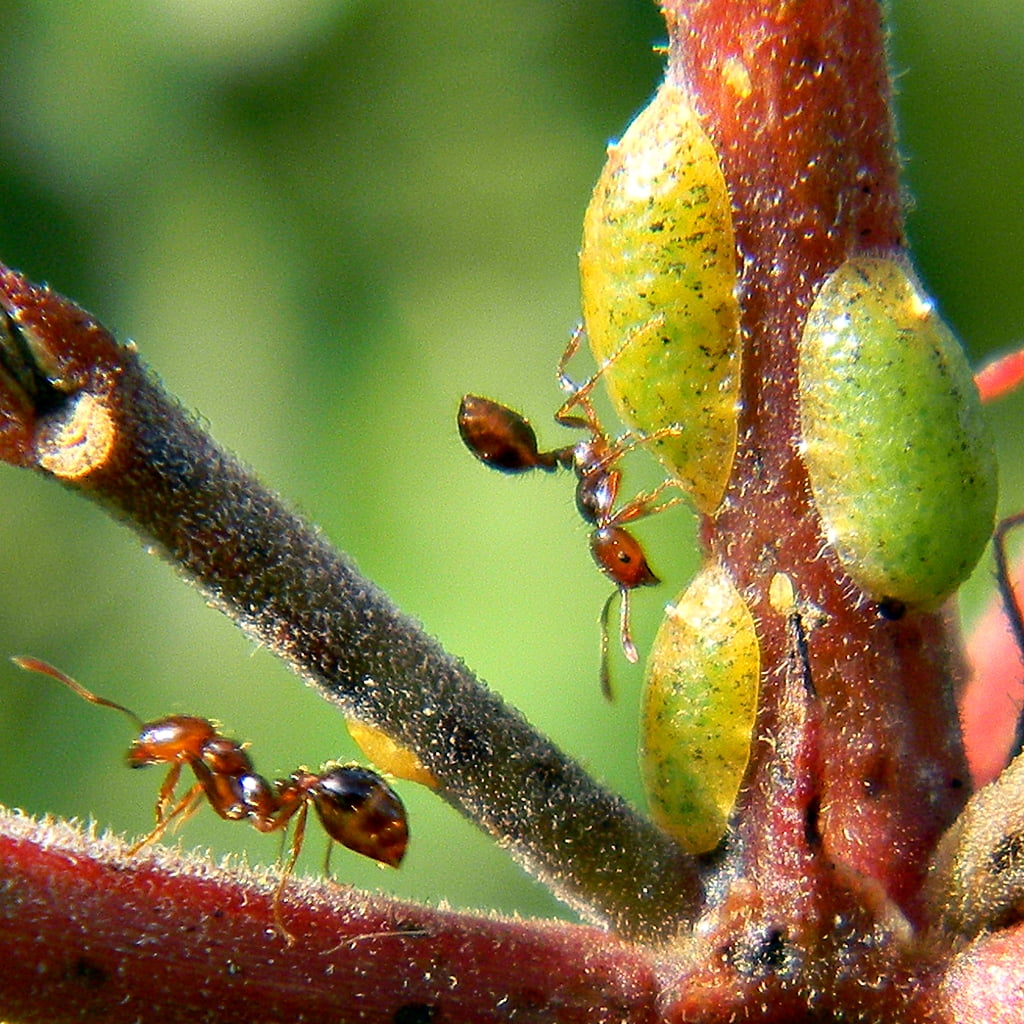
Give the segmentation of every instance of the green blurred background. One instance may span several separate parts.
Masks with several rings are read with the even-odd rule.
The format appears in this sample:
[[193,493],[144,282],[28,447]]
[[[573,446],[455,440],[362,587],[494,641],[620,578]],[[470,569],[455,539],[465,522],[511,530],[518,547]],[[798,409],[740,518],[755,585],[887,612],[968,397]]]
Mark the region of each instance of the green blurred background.
[[[608,588],[591,566],[568,480],[504,479],[478,466],[460,446],[453,419],[460,394],[474,389],[526,411],[548,445],[565,443],[549,417],[559,400],[552,369],[579,311],[575,261],[581,218],[609,138],[618,134],[657,84],[664,27],[647,0],[542,0],[384,3],[371,0],[97,0],[83,5],[0,1],[5,43],[0,70],[0,258],[76,299],[124,338],[133,338],[161,379],[273,485],[300,506],[413,616],[599,776],[634,801],[642,801],[634,759],[639,672],[615,657],[616,705],[598,696],[596,615]],[[356,754],[335,711],[249,642],[123,528],[47,481],[2,470],[0,572],[0,652],[42,656],[148,718],[180,710],[220,719],[229,734],[250,740],[257,767],[269,775]],[[1024,340],[1024,78],[1024,6],[1017,0],[951,0],[942,6],[895,0],[892,12],[902,142],[917,267],[975,358]],[[127,773],[119,759],[131,733],[125,721],[0,662],[0,802],[82,817],[134,834],[148,829],[160,773]],[[404,784],[415,836],[405,868],[389,874],[340,852],[332,861],[338,879],[423,899],[533,914],[563,913],[544,891],[431,795]],[[640,527],[656,569],[669,582],[635,600],[635,633],[643,645],[692,565],[692,518],[677,510]],[[278,843],[203,811],[183,831],[183,843],[273,864]],[[991,410],[1004,447],[1004,509],[1024,506],[1019,456],[1024,399],[1014,397]],[[987,561],[967,591],[969,617],[991,583]],[[314,831],[303,866],[316,872],[323,846]]]

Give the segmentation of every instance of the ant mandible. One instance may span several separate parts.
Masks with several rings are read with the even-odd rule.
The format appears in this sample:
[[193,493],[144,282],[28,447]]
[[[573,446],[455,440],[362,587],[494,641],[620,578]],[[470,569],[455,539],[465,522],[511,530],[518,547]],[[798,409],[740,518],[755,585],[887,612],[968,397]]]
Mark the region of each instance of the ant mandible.
[[490,467],[511,474],[538,469],[549,472],[565,468],[576,474],[576,506],[582,518],[594,528],[590,536],[590,551],[600,571],[616,585],[601,610],[600,680],[605,699],[612,700],[609,664],[609,614],[614,597],[620,596],[620,638],[624,656],[634,664],[639,656],[631,635],[629,598],[632,590],[661,582],[648,563],[640,542],[622,525],[656,513],[682,501],[682,495],[658,502],[660,494],[677,481],[669,478],[651,491],[641,492],[616,510],[615,506],[622,474],[617,465],[622,456],[636,447],[681,432],[679,427],[667,427],[643,436],[624,435],[613,441],[601,426],[589,396],[600,377],[614,359],[614,355],[583,383],[578,385],[567,376],[566,366],[578,349],[585,332],[581,326],[576,329],[556,368],[559,385],[569,396],[553,417],[561,425],[588,431],[589,437],[564,447],[541,452],[530,421],[507,406],[476,395],[465,395],[459,407],[458,428],[463,442],[476,457]]
[[[303,844],[308,808],[311,803],[329,837],[354,851],[393,868],[400,865],[407,847],[408,829],[404,806],[395,792],[376,772],[356,764],[326,764],[318,774],[302,769],[271,783],[256,773],[242,744],[219,734],[210,720],[177,714],[146,723],[126,707],[90,692],[75,680],[44,661],[30,657],[16,657],[11,660],[24,669],[37,672],[61,682],[86,701],[122,712],[139,731],[125,755],[130,768],[162,763],[170,766],[156,799],[156,827],[128,850],[129,856],[160,837],[175,819],[186,820],[198,809],[204,797],[217,814],[227,820],[249,820],[258,831],[266,833],[283,830],[295,819],[290,851],[272,902],[276,929],[290,945],[294,940],[281,919],[280,903],[286,881],[293,870]],[[176,802],[174,796],[183,766],[190,766],[197,780]]]

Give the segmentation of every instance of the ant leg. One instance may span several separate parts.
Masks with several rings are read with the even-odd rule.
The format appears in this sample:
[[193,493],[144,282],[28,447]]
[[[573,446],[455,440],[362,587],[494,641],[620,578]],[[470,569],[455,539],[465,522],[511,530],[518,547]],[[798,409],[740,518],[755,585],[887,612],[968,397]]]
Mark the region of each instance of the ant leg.
[[567,372],[567,366],[578,350],[582,340],[586,335],[585,325],[581,321],[573,330],[568,343],[557,365],[556,374],[560,389],[569,394],[573,394],[581,387],[569,378]]
[[309,803],[304,801],[298,811],[296,818],[289,856],[282,869],[281,876],[273,897],[273,914],[276,930],[290,947],[296,943],[296,937],[285,927],[281,911],[281,901],[286,883],[293,871],[303,844]]
[[[574,330],[569,343],[558,364],[557,372],[559,385],[569,396],[554,416],[556,421],[566,426],[580,426],[584,424],[602,434],[595,413],[588,398],[601,377],[622,355],[634,341],[652,328],[664,324],[664,314],[657,314],[638,326],[629,330],[620,345],[605,359],[591,376],[579,385],[568,377],[566,367],[578,350],[582,340],[586,335],[585,327],[582,323]],[[573,417],[570,413],[576,406],[583,406],[584,417]]]
[[[1019,652],[1024,661],[1024,613],[1012,580],[1006,544],[1006,537],[1009,532],[1024,523],[1024,512],[1006,518],[999,522],[993,534],[993,550],[996,567],[996,579],[1006,612],[1011,630],[1016,640]],[[1011,760],[1024,752],[1024,711],[1018,717],[1013,747],[1010,754]]]
[[679,483],[674,477],[663,481],[651,490],[639,493],[613,513],[604,525],[611,526],[620,526],[625,523],[657,514],[687,500],[686,496],[682,494],[660,501],[659,497],[662,492],[671,487],[679,487]]
[[155,817],[158,824],[164,821],[166,810],[172,799],[179,780],[182,766],[180,762],[173,762],[158,793],[155,808]]
[[131,856],[143,847],[159,839],[175,819],[186,820],[199,808],[203,795],[203,791],[201,783],[196,782],[170,811],[158,821],[153,830],[129,848],[126,855]]
[[[584,323],[579,323],[573,331],[569,342],[558,363],[556,372],[559,388],[569,396],[555,413],[554,418],[561,425],[574,428],[587,429],[596,436],[605,436],[596,413],[588,397],[604,369],[600,368],[582,384],[578,384],[568,376],[567,365],[576,354],[586,333]],[[582,408],[583,416],[573,415],[570,411],[578,407]]]

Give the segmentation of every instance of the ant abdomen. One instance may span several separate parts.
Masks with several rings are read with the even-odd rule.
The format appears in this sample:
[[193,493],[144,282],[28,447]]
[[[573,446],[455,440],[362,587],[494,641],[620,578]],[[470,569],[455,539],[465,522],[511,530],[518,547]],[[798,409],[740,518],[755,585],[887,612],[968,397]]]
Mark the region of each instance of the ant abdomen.
[[535,432],[528,420],[510,408],[481,396],[467,395],[462,399],[458,415],[458,427],[463,441],[475,456],[487,465],[506,473],[516,473],[537,469],[552,471],[562,466],[571,466],[571,450],[557,450],[549,452],[540,452]]
[[397,868],[403,859],[408,841],[408,827],[404,808],[394,791],[375,772],[360,765],[332,766],[312,778],[307,790],[323,827],[332,838],[348,848],[387,865]]

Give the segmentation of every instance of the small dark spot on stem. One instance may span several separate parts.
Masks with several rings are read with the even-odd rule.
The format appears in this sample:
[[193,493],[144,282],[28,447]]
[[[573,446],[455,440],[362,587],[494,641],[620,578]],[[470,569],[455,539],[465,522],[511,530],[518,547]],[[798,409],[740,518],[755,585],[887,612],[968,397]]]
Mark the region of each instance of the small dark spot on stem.
[[429,1024],[437,1018],[438,1007],[432,1004],[418,1003],[411,1003],[401,1007],[396,1011],[393,1018],[394,1024]]
[[1016,833],[1005,837],[992,852],[990,860],[993,871],[998,875],[1013,870],[1019,870],[1024,862],[1024,834]]
[[907,609],[905,603],[895,598],[885,598],[878,603],[877,609],[880,617],[889,621],[897,621],[901,619],[905,616]]
[[820,796],[815,795],[810,801],[805,811],[804,824],[804,835],[807,846],[813,850],[821,849],[822,839],[819,827],[820,811]]
[[771,928],[760,932],[746,935],[736,944],[726,949],[725,955],[734,968],[741,974],[752,977],[762,977],[768,974],[777,974],[787,972],[792,967],[792,957],[782,929]]
[[107,980],[108,974],[106,970],[86,957],[80,957],[73,966],[71,973],[72,978],[90,989],[97,989],[103,986]]

